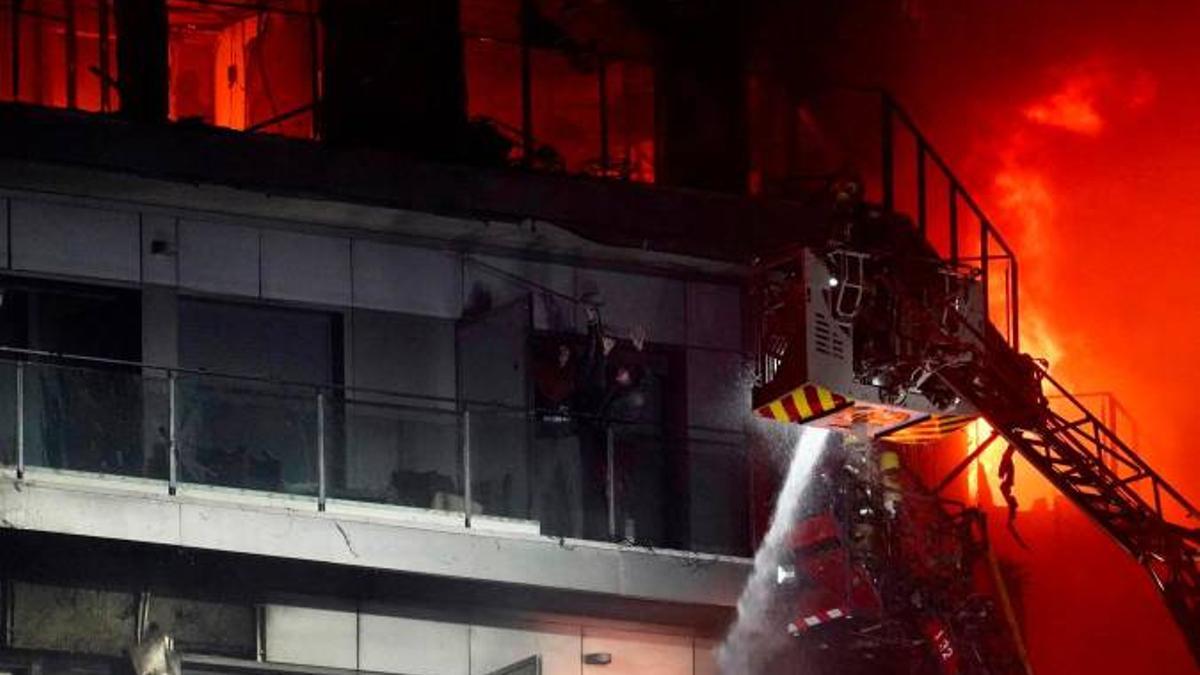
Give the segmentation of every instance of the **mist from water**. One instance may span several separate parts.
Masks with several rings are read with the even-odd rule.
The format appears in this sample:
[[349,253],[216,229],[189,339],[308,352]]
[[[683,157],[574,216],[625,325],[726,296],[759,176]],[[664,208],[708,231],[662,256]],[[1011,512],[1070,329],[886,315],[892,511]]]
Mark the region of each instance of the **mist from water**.
[[[788,615],[790,608],[777,591],[777,567],[788,551],[788,542],[815,468],[831,440],[830,432],[820,429],[800,427],[798,440],[791,434],[780,440],[781,454],[789,464],[787,476],[778,496],[769,528],[755,556],[753,570],[739,599],[736,619],[718,653],[718,663],[724,675],[753,675],[766,672],[772,659],[785,650],[792,639],[786,629],[787,622],[794,618]],[[786,445],[790,440],[792,449],[789,456]]]

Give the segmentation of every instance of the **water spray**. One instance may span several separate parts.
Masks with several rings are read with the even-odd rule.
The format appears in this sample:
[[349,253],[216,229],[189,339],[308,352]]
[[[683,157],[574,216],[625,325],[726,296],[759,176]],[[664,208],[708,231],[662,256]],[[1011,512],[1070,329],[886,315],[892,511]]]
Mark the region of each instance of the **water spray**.
[[724,675],[752,675],[762,671],[771,658],[786,648],[788,638],[782,620],[773,620],[772,602],[777,596],[776,590],[779,565],[788,549],[788,539],[796,520],[815,469],[833,437],[830,432],[820,429],[801,427],[799,437],[792,450],[786,479],[779,493],[769,528],[755,555],[753,571],[739,599],[736,619],[718,653],[718,662]]

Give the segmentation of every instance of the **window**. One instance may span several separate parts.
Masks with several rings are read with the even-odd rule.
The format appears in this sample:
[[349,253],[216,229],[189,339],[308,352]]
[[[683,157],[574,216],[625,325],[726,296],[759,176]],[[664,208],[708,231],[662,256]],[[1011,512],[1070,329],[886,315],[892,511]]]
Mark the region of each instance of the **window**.
[[168,0],[170,84],[170,118],[174,120],[194,120],[231,129],[264,132],[311,139],[317,136],[316,104],[320,97],[320,29],[315,0],[274,0],[252,3],[247,0]]
[[649,51],[635,26],[614,7],[597,4],[585,8],[551,0],[464,0],[461,13],[470,118],[487,124],[510,144],[509,161],[543,169],[653,183],[655,138],[653,69],[645,63]]
[[181,481],[304,495],[317,494],[320,412],[315,384],[330,385],[342,382],[342,333],[340,316],[330,313],[184,298],[179,302],[179,363],[190,372],[177,377],[177,419]]
[[0,0],[0,100],[90,111],[109,112],[117,109],[119,103],[116,82],[116,36],[113,6],[114,0]]

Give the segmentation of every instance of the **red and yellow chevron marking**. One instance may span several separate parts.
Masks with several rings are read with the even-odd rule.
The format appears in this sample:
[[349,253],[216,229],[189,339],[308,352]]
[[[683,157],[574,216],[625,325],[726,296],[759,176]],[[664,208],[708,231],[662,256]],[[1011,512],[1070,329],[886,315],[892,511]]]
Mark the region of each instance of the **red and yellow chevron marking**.
[[883,437],[884,441],[903,444],[919,444],[932,442],[963,428],[978,418],[978,415],[941,415],[932,417],[922,422],[898,430]]
[[850,400],[823,387],[811,383],[803,385],[789,393],[755,410],[758,415],[771,420],[801,424],[831,413],[851,405]]

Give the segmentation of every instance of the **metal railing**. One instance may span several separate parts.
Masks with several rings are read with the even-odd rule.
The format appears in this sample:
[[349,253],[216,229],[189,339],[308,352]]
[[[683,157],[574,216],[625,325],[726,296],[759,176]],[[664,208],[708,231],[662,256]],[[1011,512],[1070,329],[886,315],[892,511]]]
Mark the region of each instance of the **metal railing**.
[[[930,238],[932,227],[929,205],[931,181],[928,172],[930,164],[945,183],[947,245],[945,250],[939,251],[953,266],[978,270],[985,314],[1016,351],[1020,349],[1019,320],[1019,288],[1018,265],[1015,253],[946,161],[935,149],[905,109],[887,92],[878,90],[881,116],[881,176],[882,206],[887,212],[895,211],[900,184],[898,179],[897,146],[903,139],[914,143],[915,225],[936,249],[939,243]],[[993,315],[991,294],[996,290],[1001,290],[1006,294],[998,317]],[[962,222],[960,203],[976,221],[973,231],[967,231]],[[992,266],[1000,262],[1005,268],[1005,278],[999,280],[999,289],[995,289]]]
[[[749,552],[748,481],[735,478],[745,467],[742,433],[693,427],[675,437],[653,424],[569,412],[532,410],[525,406],[338,385],[272,380],[191,369],[0,347],[0,463],[14,466],[19,480],[35,467],[161,480],[171,496],[201,486],[298,496],[313,500],[317,510],[351,502],[416,508],[453,514],[467,528],[482,516],[514,519],[545,535],[741,555]],[[707,501],[726,495],[729,502],[698,517],[686,492],[664,490],[684,480],[685,490],[703,490]],[[694,483],[693,475],[718,477],[726,483]]]

